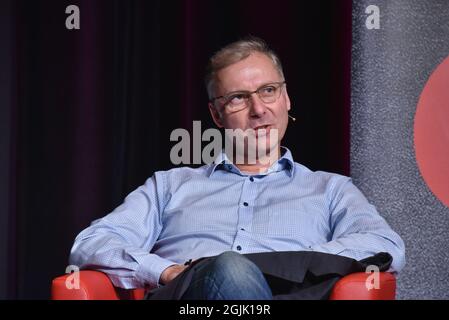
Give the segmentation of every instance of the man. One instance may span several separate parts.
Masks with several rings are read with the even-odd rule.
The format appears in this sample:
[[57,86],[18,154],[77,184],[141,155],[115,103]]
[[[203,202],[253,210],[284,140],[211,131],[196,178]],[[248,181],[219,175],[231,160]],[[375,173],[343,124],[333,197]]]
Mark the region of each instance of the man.
[[[209,109],[215,123],[219,128],[248,130],[255,137],[256,147],[249,144],[249,135],[244,135],[243,162],[235,161],[238,153],[222,152],[214,163],[195,169],[184,167],[156,173],[142,186],[127,196],[123,204],[103,218],[95,221],[77,236],[71,252],[70,263],[85,268],[95,268],[107,273],[114,285],[125,288],[158,287],[155,291],[164,289],[174,279],[182,276],[190,261],[213,256],[199,263],[186,286],[183,299],[272,299],[272,289],[261,271],[245,254],[263,252],[308,251],[328,253],[360,260],[381,252],[388,252],[393,258],[390,271],[400,272],[405,263],[403,242],[354,185],[348,177],[324,172],[314,172],[293,161],[290,151],[280,145],[288,124],[288,112],[291,108],[281,64],[278,58],[261,39],[251,38],[233,43],[218,51],[210,60],[206,83],[210,100]],[[255,160],[249,158],[251,148],[257,149]],[[278,135],[268,135],[273,131]]]

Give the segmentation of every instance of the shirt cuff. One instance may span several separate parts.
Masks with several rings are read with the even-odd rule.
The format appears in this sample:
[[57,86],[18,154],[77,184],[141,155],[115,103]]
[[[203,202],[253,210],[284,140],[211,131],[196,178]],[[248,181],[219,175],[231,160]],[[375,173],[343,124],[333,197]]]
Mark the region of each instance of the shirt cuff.
[[170,266],[178,264],[174,262],[166,259],[154,254],[147,254],[143,256],[134,257],[138,263],[139,266],[136,272],[135,276],[139,283],[141,283],[143,286],[158,287],[161,274],[164,270]]

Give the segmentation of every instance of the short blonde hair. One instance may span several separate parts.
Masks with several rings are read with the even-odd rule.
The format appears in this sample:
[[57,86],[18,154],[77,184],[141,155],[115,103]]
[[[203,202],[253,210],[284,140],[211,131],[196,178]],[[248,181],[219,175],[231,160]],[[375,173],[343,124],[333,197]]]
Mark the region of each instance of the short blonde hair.
[[269,48],[265,41],[256,37],[251,36],[246,38],[229,44],[218,51],[210,58],[206,71],[205,82],[209,99],[214,98],[216,75],[218,71],[242,60],[248,57],[251,53],[258,52],[264,54],[271,59],[274,65],[278,71],[280,76],[284,79],[283,69],[279,58],[273,50]]

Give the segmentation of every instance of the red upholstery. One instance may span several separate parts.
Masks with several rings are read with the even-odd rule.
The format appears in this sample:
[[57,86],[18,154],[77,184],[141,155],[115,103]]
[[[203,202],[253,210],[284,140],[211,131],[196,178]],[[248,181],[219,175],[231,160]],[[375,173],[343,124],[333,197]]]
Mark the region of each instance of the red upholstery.
[[[96,271],[85,270],[79,273],[80,289],[67,289],[66,284],[66,280],[69,275],[66,275],[55,278],[52,283],[52,300],[109,300],[130,299],[135,300],[144,298],[144,289],[125,290],[114,287],[106,274]],[[369,274],[363,273],[354,273],[340,279],[334,287],[330,297],[331,300],[395,300],[396,281],[394,276],[390,273],[382,272],[380,275],[380,288],[368,290],[364,284]]]
[[366,281],[370,274],[364,273],[354,273],[344,277],[337,282],[332,291],[330,298],[330,300],[394,300],[396,291],[396,281],[395,276],[387,272],[379,272],[379,289],[374,289],[368,290],[366,286]]
[[144,289],[124,290],[126,289],[115,288],[106,274],[98,271],[86,270],[79,272],[79,278],[80,284],[79,289],[68,289],[66,285],[66,279],[71,275],[67,274],[56,278],[52,281],[51,295],[53,300],[114,300],[125,299],[134,300],[143,299],[144,295]]

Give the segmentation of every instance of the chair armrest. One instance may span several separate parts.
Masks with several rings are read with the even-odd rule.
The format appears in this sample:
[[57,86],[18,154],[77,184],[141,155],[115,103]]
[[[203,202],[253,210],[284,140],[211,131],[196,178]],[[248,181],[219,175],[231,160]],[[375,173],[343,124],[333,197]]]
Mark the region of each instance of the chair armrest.
[[143,299],[144,295],[144,289],[135,289],[127,290],[114,287],[108,276],[102,272],[90,270],[84,270],[79,272],[79,288],[68,289],[66,285],[66,281],[70,274],[57,277],[52,281],[51,296],[52,300],[110,300],[129,299],[134,300]]
[[[70,274],[57,277],[52,282],[51,294],[52,300],[114,300],[125,299],[136,300],[143,299],[145,293],[145,289],[132,289],[130,290],[115,288],[107,275],[99,271],[87,270],[79,271],[79,289],[68,289],[66,285],[66,281]],[[384,272],[379,273],[379,289],[374,288],[369,291],[366,287],[366,281],[370,274],[362,273],[354,273],[344,277],[335,284],[330,296],[330,300],[395,300],[396,280],[392,273]]]
[[336,283],[330,295],[330,300],[394,300],[396,291],[396,280],[394,275],[388,272],[379,272],[379,289],[373,288],[370,291],[366,286],[366,280],[372,274],[360,272],[361,273],[355,273],[345,276]]

